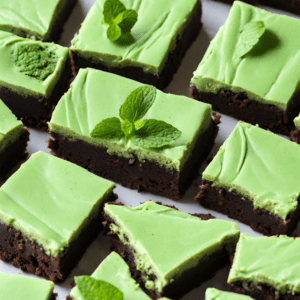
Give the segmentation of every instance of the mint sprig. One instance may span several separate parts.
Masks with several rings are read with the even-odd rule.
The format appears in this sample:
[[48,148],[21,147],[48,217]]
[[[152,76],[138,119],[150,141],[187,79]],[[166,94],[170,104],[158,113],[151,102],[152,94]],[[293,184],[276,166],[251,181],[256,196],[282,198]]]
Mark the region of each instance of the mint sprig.
[[80,277],[75,277],[75,281],[79,291],[82,296],[84,300],[123,300],[123,294],[118,288],[111,284],[105,281],[95,279],[89,276],[78,276]]
[[244,26],[240,32],[240,34],[236,47],[236,54],[238,57],[242,57],[251,51],[254,46],[259,42],[259,40],[264,33],[266,29],[263,21],[253,21],[248,23]]
[[119,39],[122,35],[130,32],[132,28],[135,24],[137,22],[138,16],[136,11],[132,9],[126,9],[122,2],[118,0],[106,0],[104,4],[103,11],[104,18],[102,21],[102,23],[108,26],[107,32],[107,36],[110,41],[115,41]]
[[149,119],[142,119],[154,103],[156,96],[156,88],[152,86],[142,86],[131,92],[125,101],[121,106],[119,110],[119,115],[122,121],[115,117],[105,119],[96,125],[94,129],[91,133],[91,137],[109,140],[114,140],[123,138],[131,139],[135,145],[145,148],[160,148],[169,145],[172,141],[178,139],[181,135],[183,133],[171,125],[161,120]]

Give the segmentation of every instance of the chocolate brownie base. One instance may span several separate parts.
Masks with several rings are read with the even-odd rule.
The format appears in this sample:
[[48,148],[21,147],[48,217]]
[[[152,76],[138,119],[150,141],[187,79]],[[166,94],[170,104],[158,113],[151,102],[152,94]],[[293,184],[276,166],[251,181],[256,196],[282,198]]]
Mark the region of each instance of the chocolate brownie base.
[[[230,254],[226,249],[221,249],[209,256],[197,266],[186,271],[177,279],[175,281],[164,287],[162,293],[157,293],[152,290],[147,290],[142,279],[142,275],[147,275],[149,274],[144,274],[137,270],[134,258],[134,249],[122,243],[114,232],[109,229],[111,222],[117,225],[108,215],[104,214],[105,222],[103,222],[104,227],[107,229],[108,233],[111,237],[112,249],[116,252],[123,258],[130,268],[131,276],[135,279],[146,294],[153,299],[157,299],[161,297],[168,297],[175,300],[180,298],[193,289],[197,287],[214,276],[215,272],[219,269],[225,266],[230,262],[229,258]],[[211,214],[193,214],[203,220],[208,220],[214,218]],[[150,279],[155,279],[156,276],[150,275]],[[164,205],[176,209],[178,209],[174,206]],[[112,203],[118,205],[123,205],[123,203]],[[156,202],[160,204],[162,203]]]
[[294,105],[286,111],[279,108],[273,105],[260,103],[260,102],[250,100],[246,94],[247,93],[235,93],[226,90],[222,90],[216,94],[212,93],[200,92],[193,84],[191,87],[191,97],[197,100],[211,104],[214,110],[234,117],[254,125],[259,124],[261,128],[269,129],[274,132],[289,135],[289,132],[294,128],[293,119],[296,117],[300,103],[300,98],[298,94],[295,95]]
[[0,154],[0,179],[4,179],[10,170],[18,163],[26,158],[28,154],[26,151],[27,144],[29,140],[29,131],[27,128],[23,128],[23,131],[19,139],[7,146]]
[[132,189],[145,190],[155,194],[162,195],[172,199],[180,199],[184,194],[186,190],[192,182],[192,179],[198,175],[198,170],[209,154],[214,144],[214,139],[219,129],[213,121],[211,125],[199,138],[193,150],[182,171],[172,170],[168,170],[153,161],[146,160],[141,163],[137,156],[130,159],[115,155],[109,155],[106,148],[102,147],[98,147],[79,140],[72,141],[50,130],[50,134],[53,139],[49,138],[47,146],[51,149],[51,153],[59,157],[77,164],[95,174],[121,184]]
[[51,300],[56,300],[56,296],[53,292],[50,299]]
[[300,127],[296,127],[295,130],[291,131],[290,136],[290,140],[299,144],[300,144]]
[[149,73],[145,73],[142,68],[136,67],[125,67],[121,68],[113,67],[109,67],[99,61],[97,62],[80,56],[80,52],[75,52],[71,50],[72,66],[74,71],[77,72],[79,68],[85,68],[89,67],[117,74],[143,83],[152,85],[162,90],[168,86],[179,67],[185,53],[198,35],[202,26],[200,21],[202,12],[201,1],[199,1],[193,13],[187,26],[182,33],[177,39],[176,43],[176,47],[173,52],[169,53],[167,61],[161,74],[155,75]]
[[[260,300],[300,300],[300,294],[298,293],[297,293],[293,295],[290,293],[284,295],[278,294],[276,292],[274,288],[264,285],[259,285],[259,287],[256,286],[252,283],[245,283],[245,285],[244,286],[242,282],[237,282],[230,285],[230,291],[241,294],[247,295],[255,299]],[[243,287],[246,285],[248,290],[247,290]]]
[[[84,253],[87,248],[100,232],[103,219],[101,209],[96,217],[90,221],[89,225],[82,230],[77,239],[72,241],[66,253],[63,257],[54,257],[46,254],[45,249],[19,231],[10,226],[0,223],[0,259],[6,262],[11,262],[15,267],[19,268],[23,271],[33,273],[44,277],[49,280],[59,283],[63,282],[67,277],[71,271],[76,265]],[[118,198],[112,191],[105,201],[114,201]]]
[[264,209],[258,209],[253,206],[253,201],[246,197],[244,197],[233,191],[230,191],[226,189],[217,188],[212,186],[212,182],[203,180],[203,185],[200,186],[201,190],[195,198],[202,206],[220,212],[229,216],[230,217],[250,226],[254,230],[262,233],[267,236],[276,235],[290,235],[297,225],[300,215],[300,204],[294,213],[289,215],[286,220],[281,219],[277,216]]
[[51,117],[54,108],[57,103],[60,99],[62,95],[66,92],[69,86],[69,80],[71,76],[71,65],[69,59],[64,70],[53,91],[50,97],[48,98],[41,94],[40,97],[30,96],[25,97],[22,95],[5,87],[0,87],[0,98],[12,112],[16,115],[18,119],[21,119],[24,124],[28,126],[38,127],[46,129],[48,128],[47,121],[49,121]]

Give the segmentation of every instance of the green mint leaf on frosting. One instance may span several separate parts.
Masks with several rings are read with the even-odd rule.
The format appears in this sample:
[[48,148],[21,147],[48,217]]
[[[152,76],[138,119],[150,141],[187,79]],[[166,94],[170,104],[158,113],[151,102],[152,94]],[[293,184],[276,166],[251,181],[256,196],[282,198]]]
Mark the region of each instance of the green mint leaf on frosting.
[[156,96],[156,88],[152,86],[143,86],[136,89],[132,92],[130,94],[120,108],[119,113],[121,119],[126,120],[126,119],[132,122],[142,119],[147,112],[153,104],[155,100]]
[[121,128],[123,132],[126,136],[130,136],[134,131],[134,124],[128,120],[124,120],[121,124]]
[[132,28],[135,24],[137,22],[138,16],[136,11],[132,9],[128,9],[123,5],[121,1],[117,0],[106,0],[104,4],[103,11],[104,18],[101,23],[109,26],[107,32],[107,36],[109,40],[114,41],[118,40],[123,34],[130,32]]
[[79,291],[82,296],[84,300],[123,300],[123,294],[118,288],[111,284],[105,281],[95,279],[89,276],[78,276],[80,277],[75,277],[75,281]]
[[180,137],[182,132],[166,122],[153,119],[148,119],[142,128],[136,132],[132,139],[133,143],[140,147],[149,148],[159,148],[168,145],[172,141]]
[[236,54],[239,58],[245,55],[250,52],[250,51],[259,41],[259,40],[264,33],[266,29],[264,23],[261,21],[255,21],[247,23],[242,29],[236,46]]
[[124,134],[121,127],[121,123],[119,119],[115,117],[111,117],[113,118],[108,118],[102,121],[96,125],[94,129],[91,133],[91,137],[96,138],[100,138],[110,140],[123,138]]

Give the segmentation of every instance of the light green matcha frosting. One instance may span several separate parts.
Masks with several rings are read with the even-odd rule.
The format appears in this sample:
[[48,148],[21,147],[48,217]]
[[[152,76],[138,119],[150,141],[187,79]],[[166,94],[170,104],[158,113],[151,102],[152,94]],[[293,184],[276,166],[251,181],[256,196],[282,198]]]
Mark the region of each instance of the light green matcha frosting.
[[208,288],[206,291],[205,296],[205,300],[254,300],[253,298],[248,296],[234,293],[229,292],[225,292],[214,288]]
[[[203,59],[195,72],[191,81],[200,91],[216,93],[222,89],[230,90],[236,93],[245,91],[248,96],[251,100],[274,105],[281,109],[286,109],[291,104],[290,101],[295,91],[299,90],[300,68],[300,42],[299,38],[300,32],[300,20],[282,15],[277,15],[239,1],[234,1],[228,18],[224,25],[220,28],[217,34],[210,44]],[[246,24],[254,21],[263,21],[266,31],[260,39],[258,43],[249,53],[242,57],[235,56],[240,32]]]
[[38,96],[40,95],[49,97],[50,96],[64,69],[66,62],[69,58],[69,49],[52,43],[44,43],[19,37],[7,32],[0,31],[0,85],[25,96],[29,95]]
[[32,37],[41,40],[49,40],[51,31],[55,24],[59,19],[61,12],[69,0],[1,0],[0,5],[0,30],[8,31],[20,36],[29,38]]
[[78,34],[72,41],[72,45],[71,49],[87,59],[100,62],[111,67],[124,67],[129,66],[142,67],[145,73],[160,74],[168,57],[168,53],[175,49],[177,37],[187,25],[194,7],[199,0],[153,0],[149,1],[135,0],[121,0],[127,9],[133,9],[137,11],[138,15],[138,20],[131,32],[135,40],[132,44],[120,41],[112,42],[106,37],[107,26],[100,23],[103,18],[103,7],[105,0],[96,0],[83,23]]
[[294,119],[294,122],[295,126],[300,127],[300,113],[299,116]]
[[57,256],[63,256],[68,248],[69,244],[76,238],[84,227],[87,226],[91,219],[97,216],[102,205],[113,188],[114,184],[85,170],[79,166],[42,152],[37,152],[31,156],[29,160],[22,165],[19,170],[12,175],[2,186],[0,190],[0,221],[5,224],[13,227],[20,231],[43,247],[48,255]]
[[181,170],[189,156],[198,138],[211,125],[211,106],[183,96],[178,96],[170,94],[166,94],[158,90],[155,102],[144,117],[144,119],[152,119],[163,120],[183,132],[180,138],[171,142],[169,146],[150,150],[140,148],[133,144],[131,140],[126,141],[125,138],[114,141],[109,141],[90,137],[90,133],[99,122],[107,118],[114,117],[119,117],[119,109],[131,92],[143,84],[117,75],[92,69],[80,69],[79,73],[71,85],[70,89],[61,99],[55,109],[49,124],[49,129],[72,140],[78,139],[94,145],[106,147],[109,154],[116,154],[128,158],[132,158],[134,154],[138,156],[140,160],[146,159],[156,161],[161,165],[169,169]]
[[241,236],[237,246],[232,267],[229,274],[228,283],[233,283],[238,281],[247,282],[253,282],[256,286],[265,285],[273,287],[279,294],[296,293],[300,293],[300,278],[299,269],[300,263],[299,259],[300,247],[300,238],[296,238],[284,236],[260,237],[253,237],[249,234],[245,233],[241,235]]
[[22,134],[23,128],[23,124],[20,120],[19,122],[16,117],[10,110],[3,102],[0,98],[0,153],[10,144],[17,140],[20,136]]
[[196,266],[215,252],[225,247],[230,252],[234,250],[239,234],[239,230],[236,224],[232,222],[222,220],[214,219],[204,221],[187,213],[183,212],[148,201],[141,205],[136,207],[130,207],[105,204],[104,211],[109,217],[114,220],[115,224],[111,224],[111,228],[118,236],[123,243],[132,247],[135,252],[135,262],[138,270],[149,274],[153,274],[158,278],[153,281],[146,275],[143,276],[146,288],[161,292],[164,287],[182,275],[183,272]]
[[54,287],[54,283],[50,281],[19,275],[12,274],[8,274],[0,271],[0,299],[3,300],[48,300],[51,298]]
[[265,209],[285,220],[289,214],[295,211],[298,204],[297,200],[300,194],[299,177],[297,172],[300,168],[300,145],[289,141],[268,131],[262,129],[240,121],[229,137],[221,147],[211,163],[208,166],[203,173],[203,179],[213,182],[213,186],[232,190],[252,200],[255,207]]
[[[130,271],[128,266],[122,258],[116,253],[112,252],[109,256],[107,256],[104,260],[98,267],[91,276],[96,279],[105,281],[113,285],[119,289],[123,294],[124,300],[151,300],[151,298],[145,294],[139,286],[131,276]],[[70,296],[75,300],[85,300],[82,296],[77,286],[75,286],[70,292]],[[169,298],[159,298],[162,300],[166,300]]]

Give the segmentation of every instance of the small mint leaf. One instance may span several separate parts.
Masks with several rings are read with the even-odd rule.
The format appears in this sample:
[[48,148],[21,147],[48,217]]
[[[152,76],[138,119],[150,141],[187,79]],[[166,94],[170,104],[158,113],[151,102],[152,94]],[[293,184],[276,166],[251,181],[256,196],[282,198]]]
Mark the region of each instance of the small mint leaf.
[[255,21],[247,23],[242,29],[236,46],[236,54],[239,58],[245,55],[250,52],[250,51],[259,41],[259,40],[264,33],[266,29],[263,21]]
[[143,119],[136,121],[134,124],[135,130],[139,130],[140,129],[146,124],[146,120],[144,119]]
[[121,119],[126,120],[126,119],[133,123],[138,120],[143,118],[144,116],[153,104],[155,100],[156,96],[156,88],[152,86],[146,85],[148,86],[143,86],[136,89],[132,92],[130,94],[120,108],[119,113]]
[[89,276],[78,276],[80,277],[75,277],[75,281],[79,291],[82,296],[84,300],[123,300],[123,294],[118,288],[111,284],[105,281],[95,279]]
[[94,130],[90,133],[91,137],[96,138],[100,138],[110,140],[123,138],[124,134],[121,128],[121,123],[119,119],[115,117],[111,117],[113,118],[108,118],[103,120],[95,126]]
[[123,132],[126,136],[130,136],[133,132],[134,131],[134,127],[133,123],[129,122],[131,121],[125,120],[121,123],[121,128]]
[[113,24],[114,19],[121,13],[126,10],[125,6],[123,5],[121,1],[117,0],[106,0],[104,4],[103,11],[104,19],[104,23],[109,25],[112,24]]
[[134,26],[138,19],[138,15],[136,11],[132,9],[128,9],[130,10],[126,10],[121,13],[122,15],[122,21],[119,23],[118,24],[122,31],[122,33],[126,33],[131,31],[132,27]]
[[113,23],[113,24],[110,25],[107,31],[107,38],[111,41],[115,41],[119,39],[122,33],[121,29],[118,25]]
[[132,138],[132,142],[138,146],[145,148],[159,148],[168,145],[170,142],[179,138],[182,132],[166,122],[153,119],[149,119],[151,120],[147,120],[143,127],[139,130],[135,132],[135,134]]

